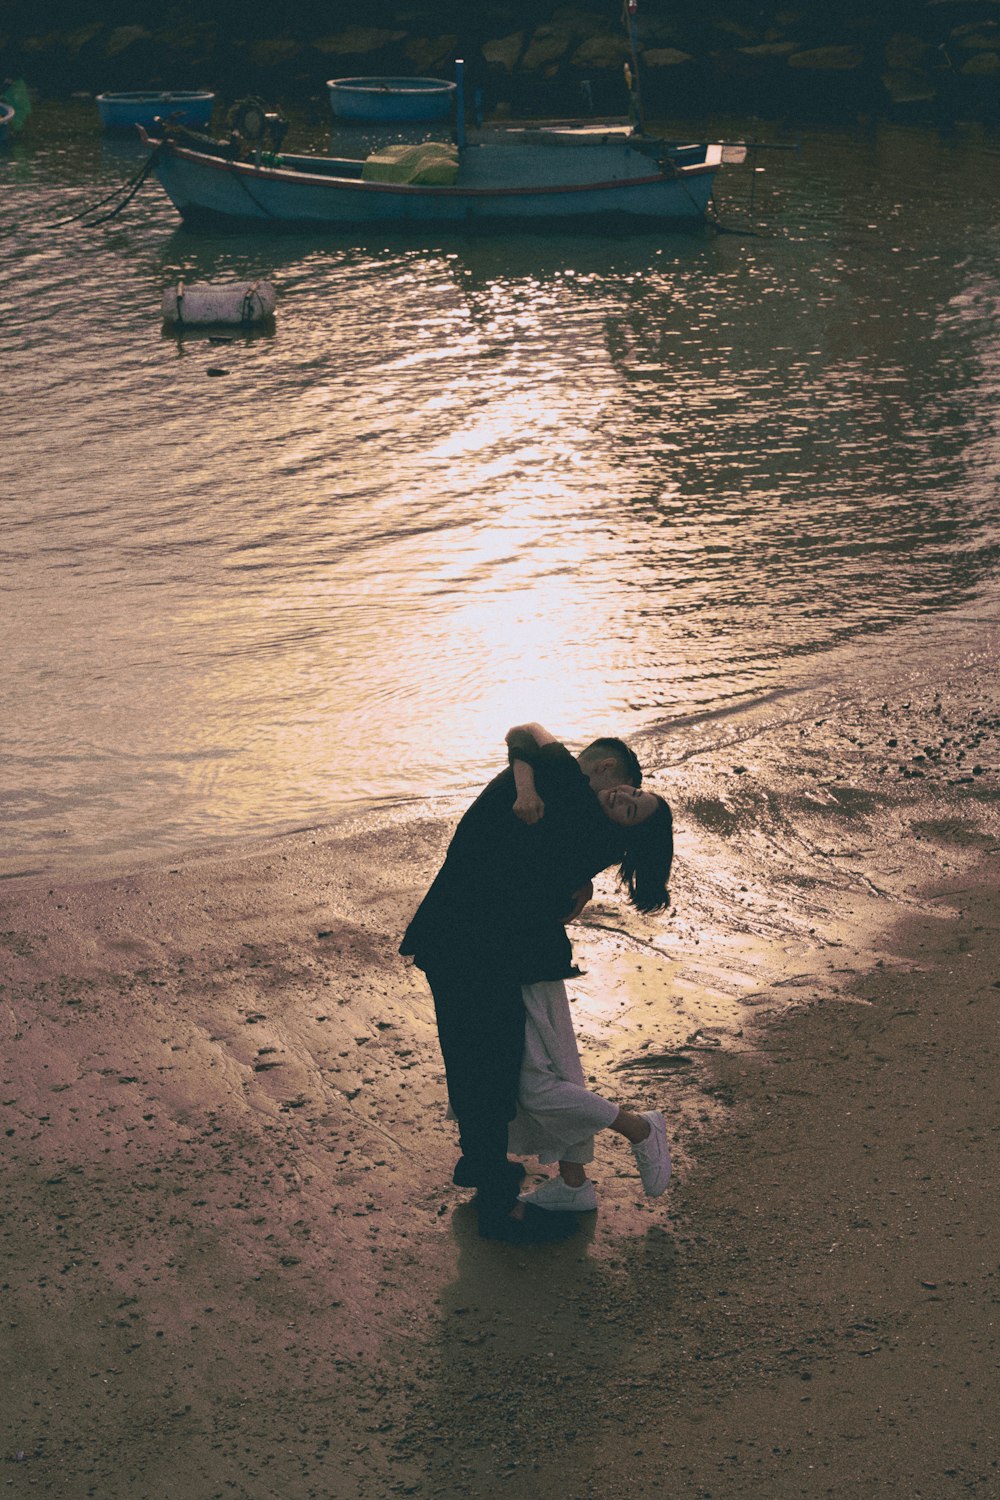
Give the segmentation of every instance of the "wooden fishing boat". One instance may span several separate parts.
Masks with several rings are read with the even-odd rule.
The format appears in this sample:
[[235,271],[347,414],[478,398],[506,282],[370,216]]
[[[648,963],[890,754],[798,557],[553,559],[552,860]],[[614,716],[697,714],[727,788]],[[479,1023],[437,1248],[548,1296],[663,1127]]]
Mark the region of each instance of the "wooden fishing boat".
[[168,127],[154,133],[140,132],[153,150],[151,170],[186,223],[247,223],[278,228],[356,225],[451,226],[466,229],[554,222],[588,228],[639,225],[698,225],[706,220],[715,175],[723,160],[723,146],[703,143],[684,144],[638,135],[630,126],[586,126],[499,129],[463,134],[459,146],[438,145],[432,174],[406,176],[400,173],[398,154],[414,148],[390,147],[363,160],[262,151]]
[[370,77],[357,77],[328,80],[327,85],[332,113],[338,119],[350,121],[381,122],[431,122],[449,119],[456,93],[457,83],[434,78]]
[[216,95],[209,91],[106,92],[96,96],[102,127],[108,131],[133,131],[138,127],[152,129],[157,119],[175,119],[190,129],[203,130],[209,127]]

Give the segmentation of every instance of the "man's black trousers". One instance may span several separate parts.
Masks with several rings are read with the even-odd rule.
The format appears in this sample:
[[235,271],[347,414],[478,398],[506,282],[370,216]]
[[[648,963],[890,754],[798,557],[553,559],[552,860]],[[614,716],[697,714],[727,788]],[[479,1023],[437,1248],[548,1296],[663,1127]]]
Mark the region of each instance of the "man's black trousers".
[[524,1047],[525,1013],[520,981],[492,977],[488,974],[437,969],[426,971],[433,998],[450,1102],[459,1126],[461,1148],[471,1180],[478,1186],[480,1215],[506,1214],[516,1201],[523,1173],[507,1156],[508,1125],[516,1113],[519,1081]]

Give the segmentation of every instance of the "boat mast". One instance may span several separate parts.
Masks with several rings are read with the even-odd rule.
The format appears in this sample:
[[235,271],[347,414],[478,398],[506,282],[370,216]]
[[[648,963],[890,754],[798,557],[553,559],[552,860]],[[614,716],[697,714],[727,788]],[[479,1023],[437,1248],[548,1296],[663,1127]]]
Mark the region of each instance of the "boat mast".
[[623,17],[628,33],[631,58],[631,67],[626,63],[625,74],[630,97],[630,111],[633,116],[633,125],[641,136],[646,134],[642,107],[638,57],[637,0],[624,0]]

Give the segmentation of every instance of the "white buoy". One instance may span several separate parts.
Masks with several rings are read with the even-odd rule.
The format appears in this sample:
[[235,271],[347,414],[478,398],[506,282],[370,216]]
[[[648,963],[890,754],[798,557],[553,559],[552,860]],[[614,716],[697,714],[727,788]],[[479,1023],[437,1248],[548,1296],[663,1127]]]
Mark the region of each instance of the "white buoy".
[[247,326],[261,323],[273,315],[276,303],[275,288],[267,281],[240,282],[223,285],[204,283],[186,284],[182,281],[164,292],[162,306],[163,319],[178,326],[220,324]]

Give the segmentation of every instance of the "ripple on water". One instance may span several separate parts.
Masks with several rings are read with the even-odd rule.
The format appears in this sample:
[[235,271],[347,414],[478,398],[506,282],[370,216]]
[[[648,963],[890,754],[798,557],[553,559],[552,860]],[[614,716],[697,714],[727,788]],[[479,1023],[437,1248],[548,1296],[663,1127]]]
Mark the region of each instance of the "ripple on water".
[[[106,193],[138,163],[104,151],[63,105],[0,168],[18,194],[0,330],[10,414],[5,450],[10,473],[0,560],[10,617],[5,664],[5,738],[14,756],[40,746],[93,746],[71,770],[54,752],[34,765],[39,787],[66,802],[64,847],[98,849],[103,838],[192,839],[312,818],[367,796],[411,796],[477,782],[493,764],[510,721],[537,716],[572,738],[604,725],[623,732],[778,688],[795,662],[972,598],[996,572],[996,361],[989,314],[1000,299],[982,175],[974,208],[963,190],[983,148],[885,131],[875,140],[829,135],[768,169],[770,237],[679,240],[536,236],[433,244],[188,235],[152,187],[107,229],[39,234],[38,226]],[[159,296],[172,279],[233,279],[266,274],[279,286],[279,317],[266,336],[162,337]],[[50,821],[28,797],[13,812],[14,836],[43,849]]]

